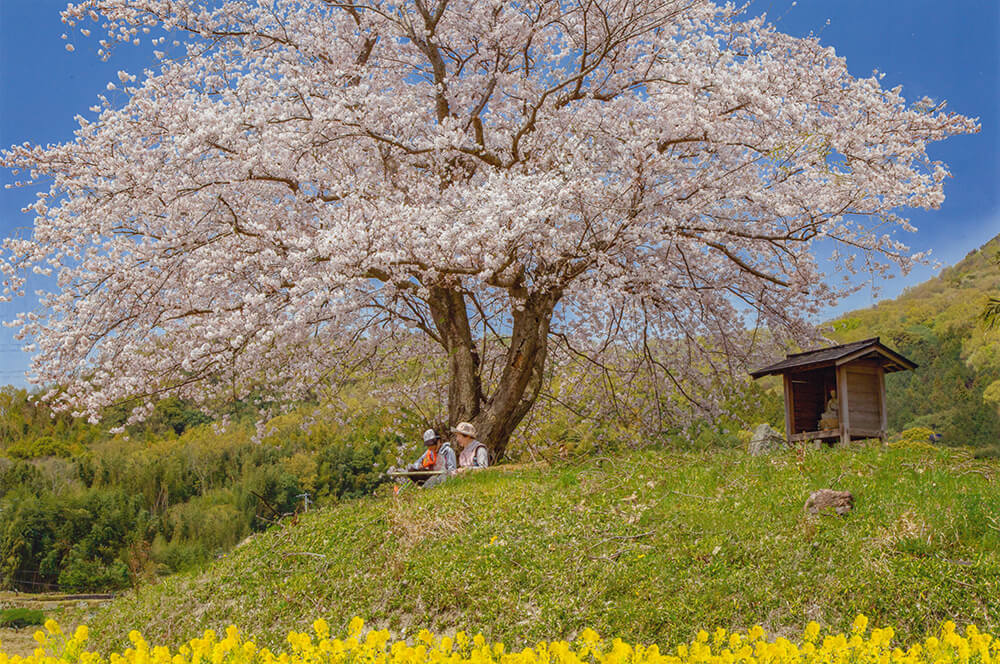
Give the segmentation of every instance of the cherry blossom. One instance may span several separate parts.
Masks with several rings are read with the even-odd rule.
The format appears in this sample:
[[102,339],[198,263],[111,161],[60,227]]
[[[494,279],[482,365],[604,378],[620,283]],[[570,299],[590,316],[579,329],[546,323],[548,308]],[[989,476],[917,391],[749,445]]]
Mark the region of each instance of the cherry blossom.
[[112,57],[115,43],[152,42],[161,63],[155,71],[119,73],[115,103],[105,98],[68,144],[12,146],[2,163],[49,188],[32,204],[33,233],[3,242],[4,297],[20,295],[30,271],[55,275],[58,286],[14,324],[37,345],[31,380],[61,387],[48,395],[54,405],[94,417],[108,404],[135,399],[137,419],[159,398],[172,393],[210,405],[226,398],[285,404],[382,362],[413,371],[413,362],[437,362],[446,377],[449,421],[471,420],[498,456],[543,389],[553,355],[580,365],[580,381],[641,365],[648,369],[644,392],[660,413],[690,402],[710,411],[725,399],[724,384],[777,345],[814,339],[810,317],[851,290],[829,284],[818,263],[831,250],[844,270],[906,269],[915,258],[893,236],[894,229],[912,230],[901,210],[939,207],[948,170],[926,154],[930,142],[978,130],[978,124],[927,99],[907,105],[900,89],[883,89],[877,76],[855,79],[830,46],[780,33],[765,21],[704,0],[522,2],[470,0],[345,1],[330,0],[83,0],[62,12],[65,23],[99,39],[101,57]]

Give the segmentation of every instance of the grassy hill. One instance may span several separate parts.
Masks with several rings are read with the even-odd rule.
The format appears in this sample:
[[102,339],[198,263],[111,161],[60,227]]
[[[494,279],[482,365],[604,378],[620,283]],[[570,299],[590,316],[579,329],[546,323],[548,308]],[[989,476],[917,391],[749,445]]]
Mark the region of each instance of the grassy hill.
[[[112,435],[108,428],[125,422],[125,408],[108,409],[104,424],[97,425],[52,412],[25,390],[0,386],[0,588],[25,590],[110,591],[174,572],[197,568],[254,532],[267,528],[273,512],[301,510],[306,492],[312,501],[329,502],[371,493],[386,466],[416,456],[412,434],[428,426],[423,415],[442,406],[432,393],[421,409],[387,409],[365,384],[328,402],[309,402],[270,421],[263,446],[255,442],[254,414],[247,404],[232,404],[230,415],[234,424],[221,434],[194,406],[172,397],[159,403],[148,421],[128,427],[125,435]],[[889,424],[894,432],[921,425],[942,433],[944,444],[973,446],[978,454],[1000,456],[1000,330],[987,331],[977,319],[990,295],[1000,295],[999,237],[926,283],[914,287],[895,300],[848,314],[832,323],[834,337],[844,342],[877,335],[921,365],[918,370],[888,376]],[[543,400],[512,445],[510,458],[549,458],[561,452],[582,456],[629,440],[678,445],[674,432],[649,434],[624,408],[620,417],[596,405],[607,397],[600,389],[570,398],[569,410]],[[710,449],[740,444],[740,427],[763,421],[784,428],[780,380],[754,382],[749,395],[730,395],[729,419],[698,423],[688,431],[688,447]],[[553,377],[553,388],[580,380],[571,368]],[[602,411],[599,424],[579,414]],[[387,384],[402,378],[389,374],[378,377]],[[632,386],[634,397],[641,398],[641,384]]]
[[[177,575],[123,596],[86,619],[101,646],[123,648],[126,632],[136,627],[151,641],[173,643],[234,622],[271,645],[320,616],[340,631],[355,614],[404,638],[420,628],[478,631],[516,647],[543,638],[570,637],[589,625],[604,634],[641,642],[686,640],[700,627],[748,627],[758,622],[776,634],[798,633],[810,619],[835,629],[847,629],[856,614],[865,613],[876,624],[892,624],[903,641],[925,635],[947,618],[996,631],[1000,625],[1000,463],[973,458],[968,452],[917,445],[902,447],[877,446],[785,452],[769,457],[751,457],[737,450],[704,453],[651,450],[553,467],[500,468],[452,480],[440,488],[343,502],[258,534],[201,572]],[[826,487],[853,491],[856,509],[845,517],[807,515],[802,507],[811,490]]]
[[[833,322],[834,337],[845,342],[878,335],[921,367],[888,376],[890,429],[926,426],[943,433],[945,443],[974,450],[867,448],[752,459],[735,450],[719,450],[723,436],[708,426],[697,441],[707,452],[645,451],[548,468],[493,471],[455,481],[440,490],[344,501],[252,538],[205,570],[175,576],[122,598],[96,614],[61,612],[94,623],[97,639],[120,647],[127,630],[138,627],[153,639],[176,643],[208,627],[236,623],[272,642],[321,615],[342,628],[354,614],[399,633],[415,627],[477,630],[513,645],[572,635],[585,626],[640,642],[688,639],[699,627],[745,627],[758,622],[777,632],[799,630],[810,619],[844,630],[859,611],[896,628],[903,638],[918,638],[946,618],[998,629],[1000,610],[1000,498],[997,463],[972,458],[1000,454],[1000,331],[985,330],[978,318],[989,296],[1000,296],[1000,236],[932,279],[872,308],[852,312]],[[0,572],[19,569],[18,550],[38,575],[43,565],[62,583],[69,560],[82,583],[96,583],[91,560],[100,558],[129,578],[150,578],[157,569],[191,569],[237,542],[270,515],[255,495],[291,512],[304,490],[329,500],[368,493],[400,444],[377,418],[346,427],[332,420],[305,432],[300,425],[308,409],[277,418],[267,446],[250,442],[249,426],[221,437],[177,403],[160,413],[138,445],[103,438],[99,431],[64,418],[51,420],[17,391],[0,391],[0,449],[12,459],[0,458]],[[857,510],[845,519],[804,516],[801,506],[809,492],[819,487],[848,488],[858,496]],[[555,436],[590,425],[556,422],[542,446],[559,444]],[[116,530],[100,511],[134,516],[134,525]],[[780,421],[778,395],[753,417]],[[97,499],[109,492],[125,506]]]
[[889,427],[897,431],[917,426],[929,427],[942,433],[946,444],[975,446],[985,453],[1000,455],[1000,330],[987,330],[979,318],[990,296],[1000,296],[1000,240],[998,236],[934,278],[907,290],[895,300],[880,302],[874,307],[849,313],[833,322],[833,335],[838,341],[847,342],[877,336],[920,365],[917,371],[892,374],[887,377]]

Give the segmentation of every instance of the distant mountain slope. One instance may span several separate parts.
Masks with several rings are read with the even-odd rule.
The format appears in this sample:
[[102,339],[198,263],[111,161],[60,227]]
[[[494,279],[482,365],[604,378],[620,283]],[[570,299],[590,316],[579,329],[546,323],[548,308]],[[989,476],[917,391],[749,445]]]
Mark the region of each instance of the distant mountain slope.
[[927,426],[943,434],[943,442],[953,445],[967,445],[1000,452],[1000,331],[986,331],[979,318],[989,297],[1000,295],[1000,235],[953,266],[943,270],[940,275],[906,291],[895,300],[880,302],[873,307],[849,313],[833,322],[835,339],[845,342],[876,336],[920,365],[916,371],[893,374],[887,378],[890,428],[896,430],[917,426]]

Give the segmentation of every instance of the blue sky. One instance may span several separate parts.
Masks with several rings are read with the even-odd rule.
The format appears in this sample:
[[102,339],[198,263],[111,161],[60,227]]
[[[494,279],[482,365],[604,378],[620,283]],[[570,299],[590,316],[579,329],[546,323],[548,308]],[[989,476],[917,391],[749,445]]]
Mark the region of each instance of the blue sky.
[[[819,33],[824,43],[835,47],[855,75],[867,76],[874,68],[885,73],[884,86],[902,85],[906,99],[915,100],[925,96],[948,101],[950,109],[980,119],[983,129],[978,135],[957,137],[931,147],[931,157],[947,162],[955,178],[946,184],[946,200],[940,211],[914,211],[909,215],[919,232],[899,237],[918,251],[933,249],[933,257],[945,265],[952,264],[1000,232],[1000,0],[798,0],[753,0],[751,13],[766,12],[782,31],[797,35]],[[75,52],[68,52],[60,35],[68,31],[58,16],[66,0],[0,0],[0,147],[26,141],[43,144],[69,140],[76,125],[72,117],[87,111],[120,68],[135,73],[154,63],[150,46],[120,47],[108,63],[98,61],[95,41],[75,34]],[[6,237],[29,226],[32,220],[19,209],[35,198],[32,190],[0,190],[0,234]],[[9,329],[0,329],[0,383],[22,384],[28,358],[17,349]],[[910,275],[880,283],[881,297],[890,298],[935,274],[930,268],[916,268]],[[868,288],[828,312],[830,316],[874,303]],[[7,320],[30,302],[0,303],[0,319]],[[2,172],[0,179],[5,184],[13,180],[9,172]]]

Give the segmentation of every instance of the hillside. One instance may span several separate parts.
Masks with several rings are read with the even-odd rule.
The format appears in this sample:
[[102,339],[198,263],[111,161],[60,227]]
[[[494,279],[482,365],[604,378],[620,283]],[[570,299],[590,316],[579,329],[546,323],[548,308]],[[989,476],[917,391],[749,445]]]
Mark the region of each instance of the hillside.
[[[876,624],[892,624],[903,641],[931,632],[946,618],[996,631],[1000,622],[1000,465],[959,450],[936,449],[919,443],[916,447],[861,447],[750,457],[740,451],[683,452],[657,450],[548,468],[495,469],[451,481],[439,489],[341,502],[255,536],[201,572],[177,575],[123,596],[96,614],[62,617],[63,624],[84,618],[103,647],[122,647],[126,633],[133,627],[155,642],[177,643],[202,631],[234,623],[274,645],[293,627],[303,628],[321,616],[341,631],[354,614],[405,637],[418,628],[475,630],[514,646],[574,634],[585,626],[638,642],[676,642],[703,626],[748,627],[757,622],[779,634],[801,629],[811,619],[835,629],[847,629],[856,613],[865,613]],[[857,497],[856,510],[846,517],[805,515],[802,505],[811,491],[824,486],[850,490]]]
[[[263,446],[254,441],[253,415],[242,404],[233,404],[233,425],[222,433],[192,406],[172,397],[159,403],[150,419],[115,436],[107,428],[125,421],[125,410],[111,410],[100,426],[49,411],[26,391],[0,387],[0,588],[24,590],[105,591],[141,584],[165,574],[197,569],[256,531],[267,529],[274,515],[303,509],[305,494],[321,504],[368,494],[381,482],[382,470],[402,459],[416,458],[413,434],[428,426],[420,411],[390,411],[366,392],[348,396],[342,405],[308,403],[269,422]],[[833,336],[844,342],[877,335],[920,365],[918,370],[888,376],[889,424],[893,432],[924,425],[943,434],[943,444],[972,446],[980,456],[1000,455],[1000,331],[987,331],[977,319],[990,294],[1000,295],[999,237],[934,278],[874,307],[853,312],[833,322]],[[552,458],[560,451],[573,457],[621,447],[630,439],[702,450],[744,444],[750,432],[738,430],[764,420],[783,427],[781,388],[763,394],[760,407],[746,406],[758,399],[731,398],[731,421],[704,422],[692,427],[686,440],[673,432],[644,437],[636,421],[622,421],[605,412],[599,424],[547,402],[537,405],[532,425],[519,432],[510,456],[515,459]],[[769,389],[764,381],[751,387],[755,393]],[[604,399],[597,391],[585,399]]]
[[943,434],[942,442],[951,445],[970,445],[981,449],[984,454],[1000,454],[1000,330],[987,331],[979,318],[990,296],[1000,295],[1000,240],[998,236],[934,278],[907,290],[896,299],[880,302],[873,307],[848,313],[833,322],[833,336],[843,343],[876,336],[920,365],[917,371],[892,374],[887,377],[890,429],[898,431],[917,426],[929,427]]

